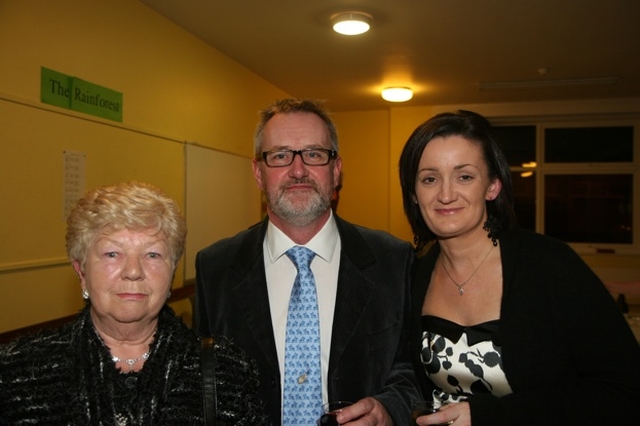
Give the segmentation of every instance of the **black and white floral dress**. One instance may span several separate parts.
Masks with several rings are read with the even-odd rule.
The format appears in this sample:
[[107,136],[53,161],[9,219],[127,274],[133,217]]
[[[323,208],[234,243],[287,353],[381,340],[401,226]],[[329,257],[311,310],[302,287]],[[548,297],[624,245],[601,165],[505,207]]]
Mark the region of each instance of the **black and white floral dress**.
[[436,387],[433,392],[433,399],[442,403],[463,401],[469,394],[490,393],[497,396],[502,396],[512,392],[502,366],[501,348],[499,338],[499,319],[467,327],[439,317],[424,315],[422,319],[422,341],[421,358],[426,374]]

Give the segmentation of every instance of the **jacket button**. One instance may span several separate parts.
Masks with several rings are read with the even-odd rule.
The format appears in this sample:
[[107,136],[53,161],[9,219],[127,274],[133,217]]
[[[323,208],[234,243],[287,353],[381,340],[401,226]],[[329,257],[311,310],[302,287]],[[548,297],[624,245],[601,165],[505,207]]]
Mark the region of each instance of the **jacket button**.
[[135,388],[137,384],[137,378],[135,377],[130,376],[125,379],[125,386],[129,389],[131,390]]

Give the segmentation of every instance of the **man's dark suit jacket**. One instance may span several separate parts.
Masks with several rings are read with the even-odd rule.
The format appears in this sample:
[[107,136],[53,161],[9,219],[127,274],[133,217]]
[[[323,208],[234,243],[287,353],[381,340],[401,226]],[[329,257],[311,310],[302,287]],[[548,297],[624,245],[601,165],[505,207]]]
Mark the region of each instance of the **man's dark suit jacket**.
[[[406,424],[410,416],[411,402],[419,397],[408,350],[409,280],[414,253],[410,245],[380,231],[375,231],[353,225],[335,217],[342,244],[327,384],[329,399],[356,401],[367,396],[374,396],[383,404],[398,426]],[[268,223],[267,218],[263,222],[233,237],[219,241],[199,252],[196,259],[196,301],[195,318],[196,330],[203,335],[222,334],[230,338],[256,360],[260,373],[259,394],[274,425],[281,425],[281,397],[280,374],[270,312],[263,254],[263,243]]]

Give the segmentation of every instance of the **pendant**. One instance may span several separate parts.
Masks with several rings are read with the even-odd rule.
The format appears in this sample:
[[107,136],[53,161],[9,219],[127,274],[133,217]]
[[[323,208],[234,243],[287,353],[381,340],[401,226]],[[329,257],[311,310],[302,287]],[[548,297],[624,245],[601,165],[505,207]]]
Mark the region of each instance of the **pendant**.
[[458,288],[460,296],[462,296],[464,292],[464,288],[462,287],[460,287]]

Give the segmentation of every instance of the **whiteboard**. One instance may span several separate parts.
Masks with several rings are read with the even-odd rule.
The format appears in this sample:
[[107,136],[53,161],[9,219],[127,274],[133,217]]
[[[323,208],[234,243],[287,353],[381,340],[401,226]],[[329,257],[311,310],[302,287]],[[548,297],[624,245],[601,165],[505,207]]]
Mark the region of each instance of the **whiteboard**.
[[185,206],[188,231],[185,255],[185,280],[195,278],[195,258],[198,251],[218,240],[234,235],[256,223],[261,219],[261,194],[255,182],[251,167],[251,159],[191,143],[185,143],[185,150]]

